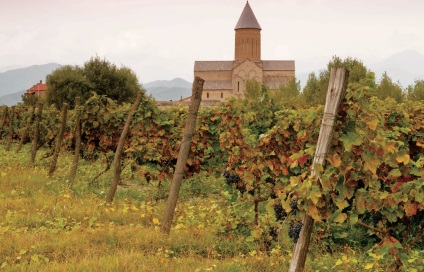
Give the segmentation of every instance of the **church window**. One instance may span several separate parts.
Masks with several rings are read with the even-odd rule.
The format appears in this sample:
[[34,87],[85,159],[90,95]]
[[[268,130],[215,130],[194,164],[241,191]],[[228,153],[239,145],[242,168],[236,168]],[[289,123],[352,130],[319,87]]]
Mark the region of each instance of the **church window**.
[[221,91],[221,98],[223,98],[223,93]]
[[209,93],[207,93],[207,98],[209,98]]
[[238,89],[237,87],[239,93],[240,89],[240,82],[238,82]]

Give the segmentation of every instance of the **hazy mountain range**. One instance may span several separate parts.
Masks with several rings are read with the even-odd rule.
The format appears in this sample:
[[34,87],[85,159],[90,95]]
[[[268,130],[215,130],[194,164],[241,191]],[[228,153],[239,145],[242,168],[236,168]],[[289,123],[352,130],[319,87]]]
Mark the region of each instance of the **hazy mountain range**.
[[[46,76],[59,67],[61,64],[51,63],[50,64],[38,65],[23,68],[16,66],[12,66],[0,67],[0,105],[14,105],[21,101],[21,95],[29,88],[41,80],[45,82]],[[377,81],[385,70],[389,76],[395,82],[399,82],[404,88],[414,83],[415,79],[424,79],[424,55],[414,51],[403,51],[379,62],[370,64],[364,63],[371,71],[375,72]],[[159,80],[143,84],[148,94],[153,96],[156,100],[161,101],[178,100],[190,96],[191,92],[192,83],[180,78],[176,78],[171,80]],[[296,76],[304,87],[310,72],[296,72]],[[320,72],[318,70],[313,72]]]

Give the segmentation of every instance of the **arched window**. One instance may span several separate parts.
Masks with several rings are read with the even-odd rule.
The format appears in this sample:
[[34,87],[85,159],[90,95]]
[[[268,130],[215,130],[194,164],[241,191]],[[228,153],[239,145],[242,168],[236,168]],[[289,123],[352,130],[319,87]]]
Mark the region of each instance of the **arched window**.
[[209,93],[207,93],[207,98],[209,98]]
[[240,82],[238,82],[238,89],[237,87],[239,93],[240,89]]
[[223,98],[223,93],[221,91],[221,98]]

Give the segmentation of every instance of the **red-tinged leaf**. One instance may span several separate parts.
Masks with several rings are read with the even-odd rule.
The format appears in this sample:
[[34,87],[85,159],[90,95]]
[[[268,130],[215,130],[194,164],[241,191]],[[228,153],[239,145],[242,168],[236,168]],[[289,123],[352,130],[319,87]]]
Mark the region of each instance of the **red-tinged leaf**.
[[409,217],[413,216],[417,214],[418,204],[417,202],[411,203],[409,201],[404,204],[404,206],[405,212],[407,217]]
[[316,221],[321,222],[322,220],[320,214],[319,216],[319,212],[315,205],[309,205],[308,208],[308,212],[309,216],[310,216]]
[[310,156],[309,154],[305,154],[305,155],[299,158],[298,161],[300,166],[304,166],[304,165],[306,162],[310,157]]
[[395,143],[394,141],[391,141],[387,142],[387,143],[385,148],[388,153],[394,153],[395,151]]

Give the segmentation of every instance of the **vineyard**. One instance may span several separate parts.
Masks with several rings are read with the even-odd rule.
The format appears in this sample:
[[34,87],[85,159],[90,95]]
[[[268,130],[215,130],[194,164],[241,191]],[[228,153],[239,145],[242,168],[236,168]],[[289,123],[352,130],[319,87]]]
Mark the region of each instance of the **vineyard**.
[[[389,99],[383,101],[376,98],[367,80],[349,86],[335,121],[334,134],[323,166],[312,165],[324,112],[323,106],[311,108],[280,108],[265,94],[258,100],[233,100],[219,106],[200,109],[185,170],[184,182],[169,238],[163,237],[158,230],[170,183],[172,179],[187,118],[187,109],[183,107],[158,108],[150,98],[144,96],[134,114],[123,149],[122,176],[114,203],[105,203],[105,192],[110,185],[112,163],[131,104],[119,105],[105,96],[94,95],[83,104],[68,110],[66,114],[52,106],[0,108],[0,138],[4,146],[1,161],[1,234],[0,265],[3,269],[64,270],[72,268],[116,271],[123,267],[135,271],[205,271],[215,269],[222,271],[286,271],[296,242],[302,229],[302,214],[306,213],[316,222],[312,235],[311,255],[306,264],[307,271],[386,271],[391,270],[424,271],[424,102],[407,102],[399,104]],[[76,149],[80,162],[71,159]],[[318,173],[318,182],[311,175],[311,171]],[[71,173],[72,167],[78,167],[75,173]]]

